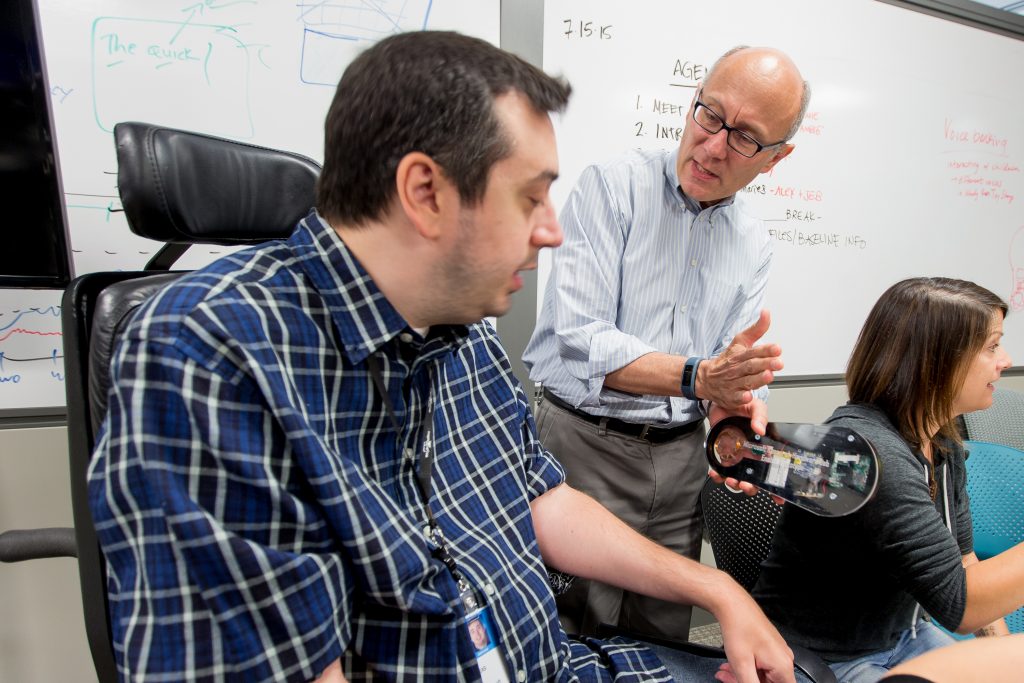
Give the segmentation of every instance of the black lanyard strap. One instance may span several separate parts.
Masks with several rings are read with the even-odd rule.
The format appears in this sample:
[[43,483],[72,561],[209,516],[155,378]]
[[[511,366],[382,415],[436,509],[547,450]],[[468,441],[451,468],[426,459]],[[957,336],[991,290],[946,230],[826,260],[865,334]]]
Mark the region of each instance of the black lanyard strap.
[[[421,419],[421,431],[422,437],[419,452],[419,461],[417,471],[417,483],[428,518],[432,526],[436,525],[429,505],[432,471],[434,459],[434,445],[432,419],[434,408],[434,392],[431,384],[426,409]],[[395,409],[385,386],[378,358],[372,355],[367,358],[367,364],[374,383],[384,402],[386,411],[396,435],[401,435],[402,431]]]
[[[434,405],[434,392],[432,378],[426,408],[421,419],[421,444],[419,450],[419,461],[417,471],[417,483],[428,520],[428,531],[430,539],[436,546],[432,554],[445,565],[458,584],[460,595],[467,609],[475,609],[477,604],[470,585],[459,570],[442,531],[432,513],[430,502],[431,478],[434,459],[433,419]],[[402,431],[393,403],[385,387],[378,357],[371,355],[365,360],[373,381],[384,402],[386,411],[397,436],[401,437]]]

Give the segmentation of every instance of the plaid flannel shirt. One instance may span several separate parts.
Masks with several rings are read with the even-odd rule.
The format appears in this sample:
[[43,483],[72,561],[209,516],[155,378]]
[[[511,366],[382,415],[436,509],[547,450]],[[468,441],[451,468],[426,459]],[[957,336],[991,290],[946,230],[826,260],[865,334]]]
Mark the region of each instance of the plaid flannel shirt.
[[[289,239],[237,252],[172,284],[138,311],[113,362],[109,407],[90,472],[90,502],[105,556],[116,656],[121,675],[132,680],[311,680],[340,656],[349,680],[480,680],[455,582],[425,537],[426,512],[415,480],[428,396],[432,395],[436,452],[429,503],[462,572],[489,607],[513,677],[519,680],[669,680],[653,653],[625,641],[570,640],[561,628],[532,525],[530,502],[565,478],[559,463],[539,444],[526,393],[513,377],[505,352],[488,324],[432,328],[426,339],[411,331],[333,230],[312,212]],[[368,356],[375,354],[400,426],[397,434],[367,368]]]

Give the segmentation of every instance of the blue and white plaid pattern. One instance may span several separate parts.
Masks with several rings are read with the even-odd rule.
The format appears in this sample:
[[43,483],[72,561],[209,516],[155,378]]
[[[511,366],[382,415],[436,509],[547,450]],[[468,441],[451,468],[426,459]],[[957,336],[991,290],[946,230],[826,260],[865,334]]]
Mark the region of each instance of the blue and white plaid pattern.
[[[432,552],[424,533],[427,518],[416,485],[417,457],[427,396],[433,391],[436,452],[430,504],[461,570],[489,605],[514,677],[524,680],[669,680],[650,651],[624,642],[570,641],[561,629],[532,526],[529,501],[563,481],[562,467],[540,446],[524,390],[514,379],[504,351],[489,325],[434,328],[426,340],[412,332],[333,231],[311,212],[290,239],[235,253],[165,289],[137,313],[115,357],[108,413],[90,472],[90,502],[105,555],[116,655],[122,676],[139,681],[221,680],[274,681],[313,679],[340,656],[349,680],[479,680],[455,582]],[[376,353],[402,430],[396,435],[364,362]]]

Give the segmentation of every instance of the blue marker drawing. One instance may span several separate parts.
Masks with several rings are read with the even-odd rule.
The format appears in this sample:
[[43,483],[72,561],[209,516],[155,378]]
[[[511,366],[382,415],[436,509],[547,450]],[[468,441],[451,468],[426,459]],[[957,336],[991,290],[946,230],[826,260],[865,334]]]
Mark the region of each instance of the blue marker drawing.
[[[173,111],[176,126],[188,130],[200,130],[227,137],[249,139],[255,134],[250,101],[250,47],[239,37],[237,29],[231,25],[199,23],[195,21],[201,5],[191,7],[183,20],[156,20],[125,17],[99,17],[93,22],[91,40],[93,106],[96,123],[103,131],[112,132],[115,123],[126,120],[163,121]],[[188,97],[188,107],[182,107],[182,97]]]
[[342,71],[362,49],[382,38],[400,32],[426,29],[433,0],[349,0],[338,2],[301,2],[297,4],[304,29],[300,67],[300,78],[304,83],[334,87],[340,78]]

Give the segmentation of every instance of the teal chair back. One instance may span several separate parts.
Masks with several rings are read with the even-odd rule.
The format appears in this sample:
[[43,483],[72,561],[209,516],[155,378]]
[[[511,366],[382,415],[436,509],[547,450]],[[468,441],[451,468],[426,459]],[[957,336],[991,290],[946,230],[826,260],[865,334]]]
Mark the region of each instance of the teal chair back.
[[[968,440],[964,443],[969,455],[967,462],[967,487],[972,513],[975,552],[982,561],[1024,541],[1024,451],[1004,445],[984,441]],[[1024,632],[1024,607],[1005,618],[1010,631],[1015,633]]]

